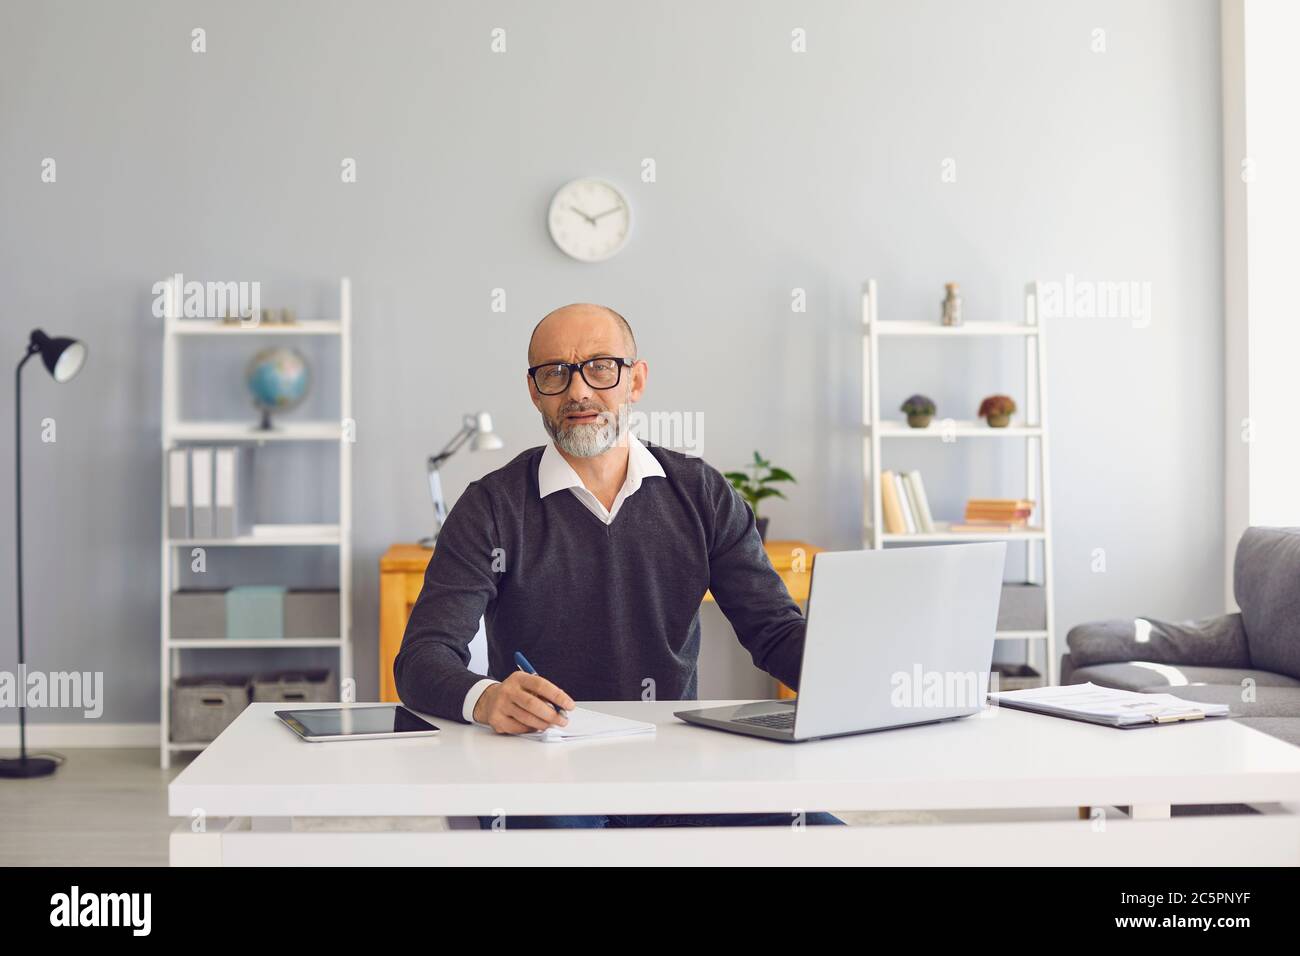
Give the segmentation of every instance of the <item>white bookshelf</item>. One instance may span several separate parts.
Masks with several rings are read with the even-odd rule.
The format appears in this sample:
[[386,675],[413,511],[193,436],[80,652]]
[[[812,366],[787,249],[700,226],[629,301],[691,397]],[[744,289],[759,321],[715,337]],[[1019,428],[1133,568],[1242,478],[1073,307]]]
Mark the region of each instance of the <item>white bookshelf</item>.
[[[201,751],[205,743],[170,741],[172,679],[183,674],[184,650],[333,649],[337,655],[335,677],[341,687],[352,678],[351,619],[352,483],[352,442],[344,424],[352,420],[351,389],[351,281],[339,279],[339,317],[282,324],[265,323],[247,326],[212,320],[179,318],[177,307],[183,291],[170,284],[165,291],[161,433],[163,483],[162,504],[160,656],[161,660],[160,763],[166,769],[173,753]],[[225,538],[172,538],[168,536],[166,453],[173,448],[207,444],[332,443],[337,444],[339,501],[337,524],[255,524],[248,534]],[[180,586],[182,561],[189,561],[191,548],[302,547],[336,547],[338,554],[339,619],[337,633],[314,637],[264,640],[188,639],[171,633],[171,596]],[[181,419],[181,348],[184,341],[220,338],[281,338],[297,336],[326,336],[338,339],[339,373],[339,419],[332,421],[290,421],[277,424],[271,432],[260,430],[252,414],[244,421],[197,421]],[[202,348],[200,340],[189,347]]]
[[[1027,662],[1036,667],[1049,685],[1056,682],[1056,671],[1047,407],[1045,338],[1039,320],[1039,293],[1036,281],[1025,286],[1024,322],[971,321],[957,326],[944,326],[939,322],[879,320],[877,281],[868,279],[862,294],[863,376],[864,548],[879,549],[892,544],[930,544],[998,540],[1024,547],[1025,582],[1042,586],[1046,613],[1044,630],[998,630],[997,640],[1025,640],[1029,648],[1042,647],[1041,662],[1031,653]],[[880,488],[883,456],[887,442],[929,440],[951,443],[963,441],[1027,441],[1023,490],[1010,493],[1036,502],[1030,527],[1010,531],[948,532],[947,523],[937,521],[934,533],[887,533],[884,529]],[[1005,428],[991,428],[981,421],[935,418],[927,428],[913,429],[901,418],[882,419],[879,375],[881,340],[896,337],[972,339],[985,336],[1009,339],[1024,348],[1024,399],[1016,421]]]

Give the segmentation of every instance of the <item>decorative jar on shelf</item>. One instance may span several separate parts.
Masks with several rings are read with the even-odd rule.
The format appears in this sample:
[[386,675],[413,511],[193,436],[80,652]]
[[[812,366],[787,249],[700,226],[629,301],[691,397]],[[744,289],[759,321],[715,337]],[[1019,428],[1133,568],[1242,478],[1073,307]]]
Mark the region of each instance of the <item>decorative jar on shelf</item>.
[[945,297],[942,301],[941,308],[941,321],[944,326],[960,326],[962,322],[961,299],[958,293],[958,283],[945,283]]

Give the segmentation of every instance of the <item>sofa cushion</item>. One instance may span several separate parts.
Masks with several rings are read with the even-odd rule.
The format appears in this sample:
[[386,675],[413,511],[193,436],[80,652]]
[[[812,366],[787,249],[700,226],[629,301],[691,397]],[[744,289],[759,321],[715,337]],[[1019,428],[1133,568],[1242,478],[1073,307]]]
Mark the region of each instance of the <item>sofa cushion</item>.
[[1250,668],[1252,664],[1240,614],[1230,614],[1201,620],[1176,623],[1150,619],[1114,619],[1077,625],[1068,631],[1067,640],[1071,662],[1077,668],[1114,662],[1143,661],[1168,664],[1236,668]]
[[1062,655],[1059,665],[1058,672],[1058,684],[1064,684],[1074,683],[1072,676],[1075,669],[1075,662],[1068,652]]
[[1300,678],[1300,529],[1252,527],[1244,533],[1237,547],[1234,565],[1234,594],[1241,611],[1252,666]]
[[1245,680],[1252,680],[1256,687],[1285,687],[1300,688],[1300,681],[1284,675],[1244,668],[1225,668],[1173,665],[1143,661],[1097,664],[1073,669],[1066,682],[1076,684],[1090,681],[1100,686],[1129,690],[1158,692],[1191,686],[1220,685],[1241,688]]

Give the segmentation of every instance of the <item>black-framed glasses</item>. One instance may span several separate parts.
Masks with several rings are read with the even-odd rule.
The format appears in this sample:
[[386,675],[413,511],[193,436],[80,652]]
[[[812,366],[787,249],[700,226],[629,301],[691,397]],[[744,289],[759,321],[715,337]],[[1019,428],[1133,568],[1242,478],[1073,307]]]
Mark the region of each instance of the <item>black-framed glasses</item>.
[[623,368],[631,368],[636,360],[624,357],[598,356],[579,363],[546,363],[528,368],[528,374],[541,394],[552,395],[564,392],[569,386],[573,371],[578,371],[587,385],[594,389],[601,390],[613,388],[620,383]]

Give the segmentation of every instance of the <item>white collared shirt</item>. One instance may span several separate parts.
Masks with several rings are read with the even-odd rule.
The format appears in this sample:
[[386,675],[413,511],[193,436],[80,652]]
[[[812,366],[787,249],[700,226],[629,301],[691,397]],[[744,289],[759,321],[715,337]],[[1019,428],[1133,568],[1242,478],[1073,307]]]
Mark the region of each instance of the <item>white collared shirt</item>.
[[[602,502],[586,487],[576,472],[558,451],[553,442],[547,445],[538,466],[539,497],[543,499],[552,493],[568,489],[588,510],[607,524],[612,524],[625,500],[640,488],[643,481],[650,477],[667,477],[658,459],[632,434],[628,433],[628,465],[625,480],[610,509],[606,509]],[[464,720],[477,723],[472,716],[478,700],[486,688],[497,681],[490,678],[484,678],[471,687],[466,695],[462,711]]]
[[629,455],[626,478],[610,509],[606,509],[602,502],[586,487],[577,473],[551,442],[546,447],[538,466],[539,497],[544,498],[553,493],[567,488],[594,514],[607,524],[612,523],[625,500],[638,490],[646,477],[666,477],[662,466],[652,453],[632,434],[628,434]]

